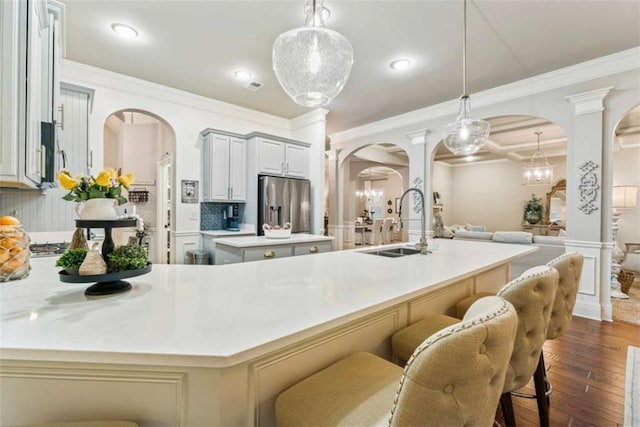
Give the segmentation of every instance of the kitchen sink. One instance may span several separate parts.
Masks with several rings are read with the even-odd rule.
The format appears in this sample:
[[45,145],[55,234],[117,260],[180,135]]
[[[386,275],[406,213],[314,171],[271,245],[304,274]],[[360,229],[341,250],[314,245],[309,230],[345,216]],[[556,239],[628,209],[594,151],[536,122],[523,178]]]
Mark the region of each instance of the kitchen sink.
[[361,251],[361,253],[369,254],[374,255],[394,258],[417,254],[421,251],[417,249],[408,248],[404,247],[400,247],[398,248],[383,249],[379,249],[368,251]]

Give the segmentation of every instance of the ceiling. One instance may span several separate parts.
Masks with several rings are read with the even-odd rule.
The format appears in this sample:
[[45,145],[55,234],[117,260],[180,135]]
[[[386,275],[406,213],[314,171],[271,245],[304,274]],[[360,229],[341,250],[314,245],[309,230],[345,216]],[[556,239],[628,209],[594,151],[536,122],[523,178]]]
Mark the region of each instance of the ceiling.
[[[269,1],[105,0],[65,0],[67,17],[67,59],[121,73],[290,119],[308,110],[293,103],[280,87],[272,70],[271,49],[273,42],[280,33],[301,25],[304,0]],[[326,0],[324,5],[332,11],[326,27],[342,32],[353,44],[355,61],[350,78],[344,89],[328,107],[327,130],[329,134],[455,98],[461,94],[462,0],[387,1]],[[592,0],[588,1],[552,0],[470,0],[468,9],[467,90],[472,93],[640,45],[640,2],[632,0]],[[233,79],[233,71],[246,69],[265,86],[256,92],[245,89]],[[141,36],[131,42],[115,37],[109,26],[116,22],[133,25]],[[391,71],[389,61],[400,57],[410,58],[415,66],[403,73]]]

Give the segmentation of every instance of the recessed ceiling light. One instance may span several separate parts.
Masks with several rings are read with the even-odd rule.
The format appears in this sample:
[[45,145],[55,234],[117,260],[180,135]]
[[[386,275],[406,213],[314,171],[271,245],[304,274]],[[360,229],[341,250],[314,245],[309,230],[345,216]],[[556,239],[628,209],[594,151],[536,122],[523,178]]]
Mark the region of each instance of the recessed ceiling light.
[[234,76],[239,80],[244,82],[250,80],[252,77],[251,73],[248,72],[243,70],[238,70],[234,72]]
[[138,31],[134,28],[125,24],[119,23],[115,23],[110,26],[115,33],[124,38],[135,38],[139,35]]
[[398,59],[393,61],[388,65],[393,69],[399,71],[405,70],[409,68],[411,65],[411,61],[408,59]]
[[468,155],[470,156],[465,156],[464,159],[465,161],[470,162],[471,162],[477,159],[477,157],[472,155]]
[[324,22],[325,20],[325,22],[330,18],[331,14],[330,10],[327,8],[323,6],[321,10],[321,15]]

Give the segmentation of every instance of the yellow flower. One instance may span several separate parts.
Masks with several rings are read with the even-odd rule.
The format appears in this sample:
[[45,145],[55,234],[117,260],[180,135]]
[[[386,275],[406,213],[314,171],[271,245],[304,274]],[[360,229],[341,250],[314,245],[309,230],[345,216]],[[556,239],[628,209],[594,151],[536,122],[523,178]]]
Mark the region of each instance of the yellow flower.
[[116,169],[114,168],[110,168],[105,170],[107,172],[108,172],[111,178],[116,179],[118,177],[118,173]]
[[79,182],[68,174],[64,172],[60,172],[58,175],[58,179],[62,187],[67,190],[72,190],[78,186]]
[[122,175],[118,177],[118,182],[123,185],[127,190],[134,181],[136,179],[134,174],[130,172],[125,175]]
[[98,176],[96,177],[95,182],[100,186],[101,186],[105,187],[110,185],[110,183],[111,175],[109,171],[105,170],[105,171],[100,172]]

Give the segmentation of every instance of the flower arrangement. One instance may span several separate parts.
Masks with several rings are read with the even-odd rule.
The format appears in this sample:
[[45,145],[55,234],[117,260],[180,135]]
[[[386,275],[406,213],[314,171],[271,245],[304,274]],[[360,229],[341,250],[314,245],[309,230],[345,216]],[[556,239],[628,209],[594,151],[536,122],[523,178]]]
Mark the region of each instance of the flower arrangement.
[[121,195],[123,187],[128,190],[130,185],[134,183],[135,177],[131,172],[124,175],[119,175],[115,169],[110,168],[102,171],[95,177],[86,175],[79,173],[74,176],[66,169],[61,169],[57,176],[58,180],[63,188],[71,191],[62,198],[68,201],[82,202],[89,199],[100,198],[109,198],[116,199],[119,205],[127,203],[127,199]]

